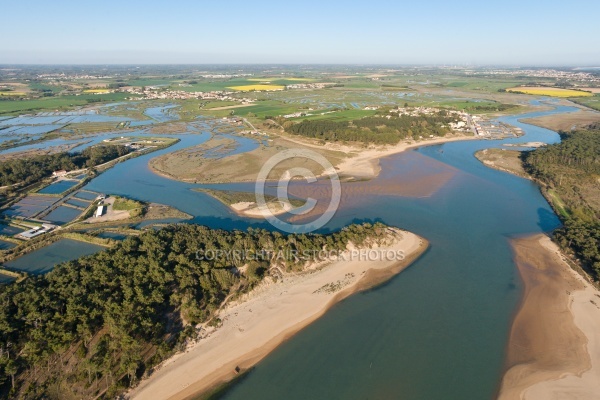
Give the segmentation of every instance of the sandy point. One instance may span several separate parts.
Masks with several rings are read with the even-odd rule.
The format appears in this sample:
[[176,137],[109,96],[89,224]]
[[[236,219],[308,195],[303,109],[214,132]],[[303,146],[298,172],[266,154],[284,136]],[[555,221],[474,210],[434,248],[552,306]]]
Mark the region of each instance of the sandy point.
[[512,240],[515,258],[525,289],[521,304],[513,322],[507,352],[507,369],[503,378],[498,398],[502,400],[521,399],[527,400],[590,399],[600,399],[600,292],[570,267],[556,245],[545,234]]
[[[357,256],[357,249],[349,248],[343,258],[313,265],[300,273],[286,274],[276,282],[264,283],[225,308],[219,315],[223,325],[209,335],[189,347],[186,352],[178,354],[164,363],[147,379],[129,393],[129,397],[135,399],[186,399],[207,391],[218,385],[235,377],[237,368],[242,370],[252,367],[288,338],[323,315],[333,305],[348,296],[382,282],[401,272],[422,254],[428,247],[428,241],[412,233],[390,228],[390,241],[373,249],[380,257]],[[389,257],[389,255],[401,253],[403,257]]]

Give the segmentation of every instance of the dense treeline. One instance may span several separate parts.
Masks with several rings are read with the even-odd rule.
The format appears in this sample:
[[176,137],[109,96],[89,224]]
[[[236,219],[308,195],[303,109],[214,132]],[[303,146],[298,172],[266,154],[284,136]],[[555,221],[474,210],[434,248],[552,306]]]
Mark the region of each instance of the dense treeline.
[[[263,230],[233,231],[214,230],[196,225],[177,225],[131,237],[103,252],[60,265],[46,275],[28,278],[23,282],[0,286],[0,392],[3,398],[40,398],[51,394],[56,398],[93,398],[99,395],[111,397],[134,382],[154,365],[168,356],[187,338],[196,336],[194,325],[200,322],[219,322],[213,315],[229,294],[241,292],[250,288],[268,274],[271,268],[301,269],[305,261],[278,250],[315,251],[323,249],[344,249],[349,241],[360,245],[383,236],[386,231],[384,225],[351,225],[331,235],[284,235]],[[261,257],[230,256],[243,253]],[[218,249],[234,252],[217,254]]]
[[121,156],[128,154],[130,148],[120,145],[91,146],[79,152],[71,153],[66,152],[48,155],[35,156],[30,158],[16,159],[0,162],[0,186],[10,185],[22,182],[29,184],[51,175],[55,170],[74,170],[86,167],[92,167],[104,163]]
[[565,249],[569,249],[600,277],[600,180],[600,130],[593,126],[587,130],[560,134],[563,142],[523,154],[525,168],[533,176],[546,185],[544,190],[547,196],[552,200],[554,191],[565,204],[563,208],[554,198],[554,206],[559,209],[559,214],[563,220],[564,226],[555,231],[555,237],[558,243]]
[[438,136],[443,136],[451,131],[447,124],[457,121],[455,117],[449,116],[447,112],[442,110],[435,114],[414,116],[405,115],[397,116],[386,115],[367,117],[349,122],[339,122],[328,120],[305,120],[296,124],[284,124],[285,130],[290,133],[328,141],[349,141],[380,144],[397,144],[400,140],[409,138],[417,139],[421,137]]

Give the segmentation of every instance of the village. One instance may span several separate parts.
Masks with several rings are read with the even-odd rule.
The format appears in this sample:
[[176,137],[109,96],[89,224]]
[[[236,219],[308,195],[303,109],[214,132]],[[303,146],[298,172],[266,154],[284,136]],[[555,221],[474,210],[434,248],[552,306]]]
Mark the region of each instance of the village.
[[150,100],[154,99],[173,100],[202,99],[200,100],[230,101],[237,102],[244,104],[251,104],[254,100],[250,98],[242,98],[232,96],[235,92],[226,91],[192,92],[177,90],[165,89],[155,86],[149,86],[145,87],[138,87],[122,88],[121,91],[141,96],[143,96],[142,99]]

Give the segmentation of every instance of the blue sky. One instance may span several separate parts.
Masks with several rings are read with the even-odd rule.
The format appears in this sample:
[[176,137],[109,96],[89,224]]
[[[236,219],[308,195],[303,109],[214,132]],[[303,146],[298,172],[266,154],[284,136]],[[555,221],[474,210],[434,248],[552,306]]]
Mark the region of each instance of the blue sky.
[[392,1],[315,0],[287,2],[263,1],[167,1],[110,0],[96,1],[0,0],[0,63],[81,63],[86,64],[101,63],[327,63],[392,64],[492,64],[515,65],[600,65],[600,2],[596,0],[580,1],[442,1],[434,0]]

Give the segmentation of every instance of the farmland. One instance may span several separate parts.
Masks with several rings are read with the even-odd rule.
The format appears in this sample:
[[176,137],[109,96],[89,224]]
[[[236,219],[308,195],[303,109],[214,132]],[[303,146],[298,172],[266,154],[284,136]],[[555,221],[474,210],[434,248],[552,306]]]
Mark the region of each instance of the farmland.
[[232,86],[231,86],[227,88],[232,89],[238,91],[270,91],[281,90],[285,89],[285,86],[280,85],[268,84],[250,84],[252,85]]
[[99,94],[105,94],[110,92],[110,90],[108,89],[100,89],[96,88],[98,89],[88,89],[83,91],[84,93]]
[[514,87],[506,89],[506,91],[516,93],[523,93],[532,95],[543,96],[557,97],[561,98],[580,97],[590,97],[594,95],[591,93],[577,90],[565,89],[549,87]]
[[0,96],[14,96],[18,97],[21,96],[25,96],[26,94],[27,93],[23,92],[5,91],[0,91]]
[[598,111],[600,111],[600,95],[596,95],[592,97],[590,97],[578,98],[575,102]]

